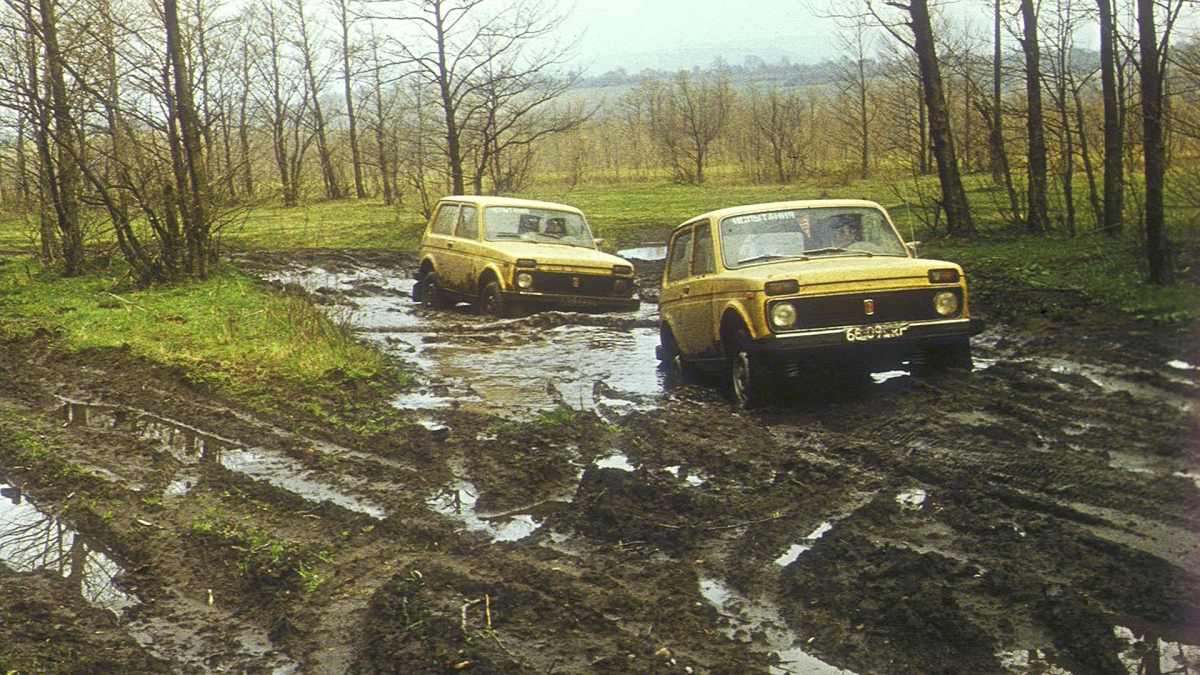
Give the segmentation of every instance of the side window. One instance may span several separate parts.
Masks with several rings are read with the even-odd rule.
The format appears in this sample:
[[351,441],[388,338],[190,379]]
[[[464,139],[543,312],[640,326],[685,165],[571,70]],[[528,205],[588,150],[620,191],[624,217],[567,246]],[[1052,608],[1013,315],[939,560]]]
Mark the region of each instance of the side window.
[[692,259],[692,275],[710,274],[715,271],[715,260],[711,230],[711,224],[706,223],[696,226],[695,231],[694,253]]
[[430,233],[433,234],[447,236],[453,234],[458,212],[458,206],[451,204],[444,204],[439,207],[430,228]]
[[473,206],[465,205],[461,208],[455,231],[455,236],[471,239],[478,239],[477,209]]
[[691,258],[692,240],[692,231],[690,229],[677,234],[672,244],[667,276],[668,281],[676,281],[687,277],[689,272],[689,262]]

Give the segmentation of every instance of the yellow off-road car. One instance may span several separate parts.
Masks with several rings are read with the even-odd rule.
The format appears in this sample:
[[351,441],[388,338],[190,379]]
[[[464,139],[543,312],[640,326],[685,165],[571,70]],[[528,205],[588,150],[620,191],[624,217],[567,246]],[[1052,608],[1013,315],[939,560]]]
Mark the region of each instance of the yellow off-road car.
[[547,307],[589,310],[626,310],[638,308],[633,265],[625,259],[598,250],[582,211],[574,207],[548,202],[488,196],[452,196],[440,200],[425,231],[419,251],[420,261],[412,298],[431,308],[444,308],[460,302],[472,302],[480,312],[505,317],[522,308]]
[[750,205],[724,209],[698,216],[677,227],[671,235],[660,295],[661,334],[658,355],[671,374],[702,365],[722,367],[727,373],[734,403],[740,407],[754,404],[781,376],[854,374],[860,381],[870,371],[905,366],[918,372],[971,365],[970,336],[981,331],[982,323],[969,317],[967,285],[961,268],[953,263],[916,257],[911,247],[902,240],[885,210],[876,203],[858,200],[811,200]]

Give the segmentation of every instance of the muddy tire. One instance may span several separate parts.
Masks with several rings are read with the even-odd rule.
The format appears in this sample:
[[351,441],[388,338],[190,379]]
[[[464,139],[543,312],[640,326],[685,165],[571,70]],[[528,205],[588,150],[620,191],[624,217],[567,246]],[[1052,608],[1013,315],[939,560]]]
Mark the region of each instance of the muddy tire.
[[762,360],[749,352],[750,338],[745,328],[738,328],[733,334],[726,338],[727,372],[731,401],[736,409],[750,409],[759,406],[763,401],[771,379]]
[[480,294],[477,305],[477,309],[480,314],[503,318],[514,315],[514,309],[511,303],[504,298],[499,284],[495,279],[487,281]]
[[925,350],[915,358],[912,364],[912,371],[914,375],[919,376],[931,375],[948,370],[970,370],[973,366],[969,340],[964,338],[954,344]]
[[420,301],[423,307],[430,309],[435,309],[439,310],[448,308],[451,304],[447,298],[443,289],[440,287],[436,273],[430,272],[425,275],[421,281]]
[[660,326],[660,345],[658,353],[660,360],[660,367],[664,373],[666,386],[670,387],[682,384],[691,374],[691,367],[685,362],[672,332],[668,325],[664,324]]

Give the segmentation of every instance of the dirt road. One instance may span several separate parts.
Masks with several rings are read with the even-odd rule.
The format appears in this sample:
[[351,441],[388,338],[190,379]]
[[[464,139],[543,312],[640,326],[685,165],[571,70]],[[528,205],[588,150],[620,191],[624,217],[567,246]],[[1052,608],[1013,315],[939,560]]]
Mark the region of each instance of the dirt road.
[[[62,354],[48,335],[4,346],[0,374],[0,671],[71,673],[600,673],[1115,674],[1200,672],[1198,623],[1200,344],[1179,327],[1139,323],[1092,306],[1076,293],[1015,288],[982,270],[976,307],[988,315],[989,329],[975,341],[975,370],[917,380],[902,372],[877,374],[868,392],[787,398],[754,413],[731,412],[716,383],[702,380],[667,389],[655,366],[656,316],[652,302],[639,313],[599,316],[547,313],[495,323],[462,310],[428,314],[408,301],[410,261],[388,254],[321,252],[300,257],[256,256],[240,263],[276,284],[296,284],[414,371],[414,385],[381,401],[373,391],[344,404],[358,431],[333,428],[299,409],[264,409],[214,397],[179,376],[116,351]],[[379,431],[370,422],[399,414],[409,423]]]

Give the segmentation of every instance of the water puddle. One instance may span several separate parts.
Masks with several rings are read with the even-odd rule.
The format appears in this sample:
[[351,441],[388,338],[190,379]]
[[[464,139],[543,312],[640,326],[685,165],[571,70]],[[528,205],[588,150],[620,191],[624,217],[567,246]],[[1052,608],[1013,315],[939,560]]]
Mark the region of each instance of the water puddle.
[[799,645],[803,642],[787,625],[777,606],[765,600],[752,601],[717,579],[701,578],[699,584],[700,593],[718,612],[721,618],[721,630],[729,639],[750,644],[757,648],[761,647],[778,657],[778,663],[769,667],[771,675],[854,675],[851,671],[834,667],[807,653]]
[[[707,481],[702,475],[688,473],[682,475],[684,482],[690,487],[702,487]],[[663,469],[677,478],[681,477],[682,466],[668,466]]]
[[493,542],[515,541],[523,539],[534,533],[542,525],[529,513],[513,513],[491,516],[483,516],[476,511],[478,492],[471,482],[461,479],[427,499],[426,504],[434,511],[459,521],[467,531],[487,533]]
[[1196,366],[1181,360],[1172,360],[1167,363],[1168,367],[1178,370],[1187,371],[1194,371],[1198,369]]
[[516,319],[500,320],[477,316],[464,307],[443,311],[425,311],[410,299],[414,281],[392,270],[358,267],[333,271],[318,267],[279,271],[267,279],[301,286],[318,295],[337,292],[353,305],[347,319],[363,338],[416,365],[418,385],[392,402],[402,409],[430,410],[456,408],[479,410],[512,418],[529,418],[538,411],[557,406],[596,411],[605,416],[653,408],[664,384],[654,354],[658,344],[657,305],[644,302],[640,311],[599,315],[543,312]]
[[[1127,627],[1118,625],[1114,627],[1114,635],[1122,646],[1117,656],[1128,675],[1143,675],[1147,673],[1161,673],[1165,675],[1184,675],[1200,673],[1200,647],[1171,641],[1154,634],[1139,634]],[[1056,662],[1053,658],[1040,648],[1006,650],[997,654],[997,659],[1006,672],[1016,675],[1081,675]]]
[[909,510],[921,510],[928,495],[926,491],[918,488],[900,493],[894,498],[903,508]]
[[[1061,359],[1039,357],[1028,361],[1058,374],[1078,376],[1086,379],[1106,393],[1124,393],[1138,399],[1159,402],[1169,405],[1181,412],[1190,412],[1194,403],[1186,397],[1135,380],[1126,375],[1136,376],[1136,373],[1120,374],[1114,372],[1110,369]],[[1195,387],[1195,383],[1185,379],[1169,378],[1175,381]]]
[[667,243],[649,243],[638,247],[624,249],[617,251],[617,255],[623,258],[635,260],[656,261],[665,260],[667,253]]
[[59,520],[44,513],[23,497],[19,490],[9,485],[0,484],[0,562],[16,572],[50,570],[69,580],[81,596],[94,606],[107,610],[119,618],[124,610],[138,603],[138,599],[117,588],[115,579],[122,571],[116,562],[86,538],[67,527]]
[[[193,601],[195,620],[180,623],[178,616],[169,619],[144,615],[129,621],[124,620],[125,611],[141,604],[140,599],[120,589],[115,580],[124,573],[123,568],[100,547],[56,518],[41,511],[12,486],[0,483],[0,563],[17,572],[50,571],[68,580],[79,595],[91,605],[111,612],[139,644],[157,657],[200,667],[206,672],[268,672],[274,675],[288,675],[299,672],[298,665],[273,647],[265,631],[247,626],[216,608]],[[211,666],[217,660],[238,668],[213,670]],[[159,607],[177,604],[177,600],[158,598]],[[207,639],[200,634],[209,629],[215,634]]]
[[[209,462],[296,495],[315,504],[327,502],[381,521],[387,516],[386,510],[368,497],[351,494],[316,475],[297,460],[275,451],[259,447],[248,447],[239,443],[151,413],[102,404],[65,401],[61,413],[67,423],[98,428],[123,429],[156,444],[161,452],[168,453],[186,467],[195,467],[203,462]],[[185,469],[183,473],[174,477],[164,493],[164,497],[181,497],[198,483],[198,475]],[[338,475],[343,482],[355,482],[351,476]],[[369,484],[365,481],[358,481],[365,490]]]
[[603,469],[616,469],[627,472],[635,472],[636,468],[623,453],[616,452],[596,459],[594,463],[596,467]]
[[775,559],[774,564],[780,567],[786,567],[799,559],[800,555],[810,550],[816,542],[827,533],[832,530],[833,526],[831,522],[826,521],[820,524],[814,531],[804,538],[803,543],[794,544],[779,557]]

